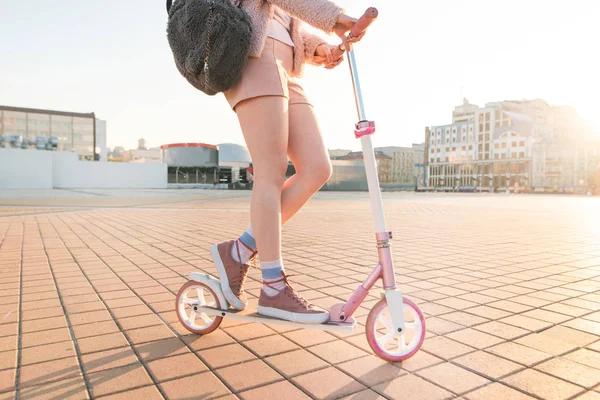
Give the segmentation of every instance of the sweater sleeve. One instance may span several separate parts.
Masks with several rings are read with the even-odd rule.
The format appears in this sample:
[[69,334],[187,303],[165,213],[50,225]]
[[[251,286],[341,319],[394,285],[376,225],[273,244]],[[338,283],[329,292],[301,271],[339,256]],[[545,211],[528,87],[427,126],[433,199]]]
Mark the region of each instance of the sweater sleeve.
[[344,10],[329,0],[267,0],[272,4],[280,8],[289,14],[329,34],[332,32],[338,17]]
[[315,61],[315,52],[318,46],[322,44],[327,44],[327,42],[322,38],[307,31],[302,28],[301,34],[304,44],[304,60],[308,63],[314,65],[321,65]]

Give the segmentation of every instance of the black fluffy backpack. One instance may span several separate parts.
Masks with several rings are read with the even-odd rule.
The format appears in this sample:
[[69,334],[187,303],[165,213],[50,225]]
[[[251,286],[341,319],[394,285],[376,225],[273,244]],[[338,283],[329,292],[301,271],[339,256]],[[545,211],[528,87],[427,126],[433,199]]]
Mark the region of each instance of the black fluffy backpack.
[[248,60],[252,36],[252,28],[249,16],[240,6],[241,0],[237,6],[232,4],[230,0],[176,0],[173,5],[171,0],[167,0],[168,21],[167,26],[167,38],[172,51],[176,67],[184,78],[197,89],[211,96],[229,89],[239,81],[242,71]]

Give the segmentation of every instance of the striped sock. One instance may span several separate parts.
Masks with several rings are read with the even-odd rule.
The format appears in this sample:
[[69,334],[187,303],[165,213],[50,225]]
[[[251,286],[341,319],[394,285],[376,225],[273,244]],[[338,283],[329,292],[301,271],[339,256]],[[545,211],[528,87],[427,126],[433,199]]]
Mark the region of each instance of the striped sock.
[[262,290],[269,296],[273,296],[277,294],[282,290],[285,289],[285,283],[282,279],[282,273],[284,270],[283,264],[281,260],[274,260],[276,261],[261,262],[260,264],[263,281],[263,286]]
[[[238,238],[236,245],[232,248],[232,256],[234,260],[246,264],[253,257],[256,251],[256,244],[251,226]],[[239,250],[239,258],[238,255],[238,248]]]

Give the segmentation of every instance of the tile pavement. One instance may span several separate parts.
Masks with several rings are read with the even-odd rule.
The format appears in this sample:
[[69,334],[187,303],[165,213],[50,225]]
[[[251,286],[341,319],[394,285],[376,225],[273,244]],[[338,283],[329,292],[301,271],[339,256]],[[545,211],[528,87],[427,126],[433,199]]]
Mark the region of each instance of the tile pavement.
[[[75,399],[164,399],[339,399],[600,399],[600,225],[599,198],[521,196],[384,194],[389,229],[394,231],[393,252],[401,289],[423,307],[430,329],[421,351],[405,363],[389,364],[373,355],[362,332],[371,306],[378,300],[378,290],[374,290],[356,313],[360,326],[351,336],[225,321],[218,330],[204,337],[191,335],[178,324],[173,305],[176,293],[191,271],[215,272],[207,251],[213,243],[234,237],[245,229],[248,219],[248,193],[222,192],[205,196],[196,193],[140,201],[110,192],[105,207],[97,197],[83,209],[67,208],[80,200],[56,199],[44,207],[44,198],[33,201],[34,207],[0,206],[0,399]],[[325,306],[344,299],[360,282],[377,261],[366,194],[319,193],[284,229],[284,258],[297,288],[313,302]],[[259,271],[252,270],[247,288],[253,302],[259,291]]]

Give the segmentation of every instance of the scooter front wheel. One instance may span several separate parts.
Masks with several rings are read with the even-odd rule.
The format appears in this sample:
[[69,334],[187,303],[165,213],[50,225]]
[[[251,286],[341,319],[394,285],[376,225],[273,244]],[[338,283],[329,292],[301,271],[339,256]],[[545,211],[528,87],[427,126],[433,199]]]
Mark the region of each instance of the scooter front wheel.
[[424,340],[426,332],[426,328],[425,319],[422,312],[416,304],[410,299],[403,297],[403,305],[405,325],[404,332],[396,332],[393,327],[392,321],[386,298],[384,298],[377,303],[370,312],[366,324],[366,330],[367,340],[371,348],[378,356],[387,361],[393,362],[397,362],[406,360],[415,354],[420,348]]
[[176,300],[176,307],[178,319],[185,329],[195,334],[207,334],[217,329],[222,321],[222,317],[210,316],[197,310],[198,307],[209,307],[221,309],[221,305],[217,296],[210,287],[202,283],[194,281],[190,281],[182,286],[177,295]]

